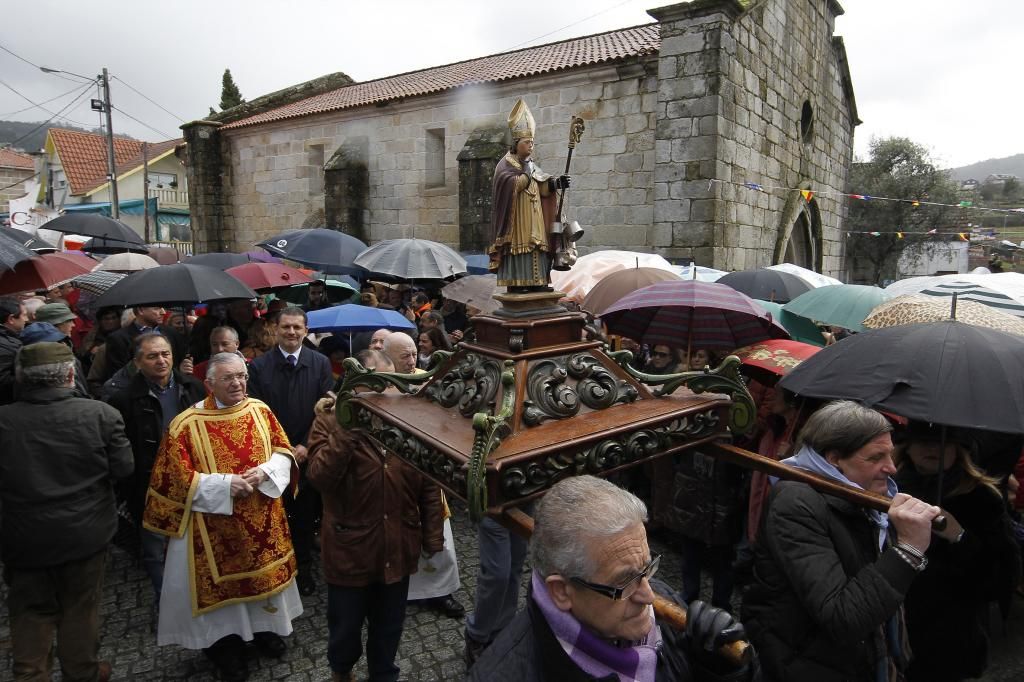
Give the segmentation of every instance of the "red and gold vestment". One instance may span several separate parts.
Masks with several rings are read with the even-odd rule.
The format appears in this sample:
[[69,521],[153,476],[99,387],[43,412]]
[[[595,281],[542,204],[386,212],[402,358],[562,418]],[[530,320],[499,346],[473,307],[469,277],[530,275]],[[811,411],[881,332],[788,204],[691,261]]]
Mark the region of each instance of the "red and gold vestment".
[[[147,492],[143,526],[150,531],[187,540],[189,579],[193,617],[229,604],[264,599],[288,587],[297,568],[282,499],[273,499],[257,491],[247,496],[234,498],[231,514],[217,514],[192,511],[191,506],[202,474],[238,474],[269,461],[275,452],[291,457],[291,446],[280,424],[267,405],[250,397],[233,406],[218,410],[212,395],[199,407],[189,408],[172,421],[157,454]],[[298,481],[298,472],[293,461],[291,482]]]

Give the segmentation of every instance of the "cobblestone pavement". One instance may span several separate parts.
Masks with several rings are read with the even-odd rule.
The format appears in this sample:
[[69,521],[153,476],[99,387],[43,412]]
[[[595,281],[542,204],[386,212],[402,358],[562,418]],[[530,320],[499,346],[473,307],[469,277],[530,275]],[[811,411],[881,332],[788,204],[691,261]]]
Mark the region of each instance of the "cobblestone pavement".
[[[147,577],[126,551],[116,546],[111,549],[102,610],[103,626],[101,658],[113,663],[114,680],[145,680],[149,682],[180,680],[207,682],[217,679],[212,665],[201,653],[173,647],[157,648],[151,627],[154,601]],[[464,680],[462,622],[410,605],[398,657],[403,679],[413,681]],[[326,659],[326,590],[321,583],[316,595],[303,598],[305,613],[293,623],[295,631],[288,639],[289,649],[281,660],[260,659],[250,650],[251,681],[269,680],[310,681],[331,679]],[[1009,635],[1002,634],[999,624],[993,639],[993,664],[984,679],[996,682],[1024,680],[1024,600],[1017,600],[1007,626]],[[463,586],[455,595],[467,608],[471,608],[477,561],[476,535],[465,514],[456,512],[453,521]],[[4,604],[0,618],[0,682],[12,681],[10,635],[6,609],[6,588],[0,585],[0,601]],[[679,554],[656,537],[651,538],[652,550],[664,554],[659,576],[671,585],[679,586]],[[357,679],[366,679],[365,659],[356,669]]]

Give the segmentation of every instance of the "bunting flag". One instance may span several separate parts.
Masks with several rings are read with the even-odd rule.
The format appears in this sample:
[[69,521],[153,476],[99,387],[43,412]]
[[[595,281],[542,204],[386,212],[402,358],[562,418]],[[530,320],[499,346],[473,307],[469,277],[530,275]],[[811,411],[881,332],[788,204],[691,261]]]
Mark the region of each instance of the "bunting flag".
[[931,229],[933,230],[929,230],[926,234],[930,235],[934,235],[938,233],[937,229]]
[[876,237],[881,236],[881,233],[877,231],[873,231],[868,233],[871,235]]
[[897,231],[896,233],[897,239],[901,240],[904,239],[904,233],[901,231]]
[[915,209],[925,206],[931,206],[953,208],[965,208],[977,211],[1008,214],[1024,212],[1024,208],[996,208],[980,206],[976,206],[973,201],[963,200],[953,204],[928,201],[915,198],[900,198],[875,196],[863,194],[816,190],[778,186],[766,186],[752,182],[741,183],[716,179],[710,179],[709,188],[715,183],[741,186],[752,190],[766,193],[779,192],[799,192],[806,202],[810,202],[815,196],[822,197],[830,197],[854,199],[864,201],[886,201],[908,203]]
[[959,237],[961,241],[970,241],[970,239],[968,233],[966,233],[960,232],[962,233],[958,233],[958,237]]

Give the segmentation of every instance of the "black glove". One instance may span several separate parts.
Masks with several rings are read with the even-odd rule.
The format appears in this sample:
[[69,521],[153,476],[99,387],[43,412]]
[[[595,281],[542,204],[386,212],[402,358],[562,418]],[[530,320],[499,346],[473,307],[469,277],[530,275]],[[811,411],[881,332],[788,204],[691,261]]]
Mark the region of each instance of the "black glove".
[[734,618],[730,613],[696,599],[687,607],[687,615],[686,634],[690,644],[691,651],[695,654],[712,654],[722,645],[741,640],[746,638],[745,631],[741,623]]
[[555,179],[554,184],[555,189],[566,189],[570,187],[571,183],[571,176],[566,174],[567,175],[562,175]]

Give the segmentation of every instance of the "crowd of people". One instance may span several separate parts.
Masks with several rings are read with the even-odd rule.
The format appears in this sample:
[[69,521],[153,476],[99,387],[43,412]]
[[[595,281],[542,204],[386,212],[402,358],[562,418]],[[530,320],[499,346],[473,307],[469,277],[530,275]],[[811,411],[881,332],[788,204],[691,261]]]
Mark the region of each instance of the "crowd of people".
[[[740,445],[855,488],[893,496],[888,513],[869,512],[800,483],[774,482],[699,452],[686,452],[614,482],[578,476],[559,483],[535,506],[536,530],[529,543],[490,517],[478,524],[479,563],[472,611],[465,615],[448,503],[439,487],[391,452],[368,430],[340,428],[332,408],[348,356],[375,370],[417,374],[429,368],[432,354],[473,338],[474,309],[418,289],[369,284],[352,304],[395,309],[416,325],[414,332],[310,334],[306,312],[331,306],[325,283],[316,281],[302,307],[272,297],[172,311],[156,306],[91,309],[67,286],[27,298],[0,297],[0,545],[8,591],[15,676],[19,679],[49,678],[52,638],[65,679],[109,679],[111,667],[97,658],[105,555],[122,516],[135,525],[139,561],[154,589],[156,643],[204,650],[225,680],[247,680],[246,642],[268,657],[284,656],[293,622],[317,588],[313,563],[319,554],[327,597],[327,656],[335,680],[349,680],[365,646],[370,680],[398,680],[396,657],[409,600],[464,623],[466,671],[473,680],[958,680],[981,675],[987,663],[989,605],[1011,600],[1021,572],[1011,517],[1015,479],[992,453],[1021,447],[973,432],[904,422],[849,402],[809,405],[758,375],[749,382],[760,411],[756,429]],[[615,346],[633,351],[633,366],[650,376],[713,368],[721,358],[711,351],[614,339]],[[681,585],[656,584],[658,593],[690,608],[685,629],[668,625],[651,608],[658,562],[647,542],[648,528],[677,548],[683,560]],[[748,637],[755,653],[740,664],[724,662],[717,648]],[[525,611],[517,613],[522,572],[529,557],[532,570]],[[713,576],[709,604],[700,601],[703,572]],[[930,525],[941,514],[947,522],[940,531]]]

